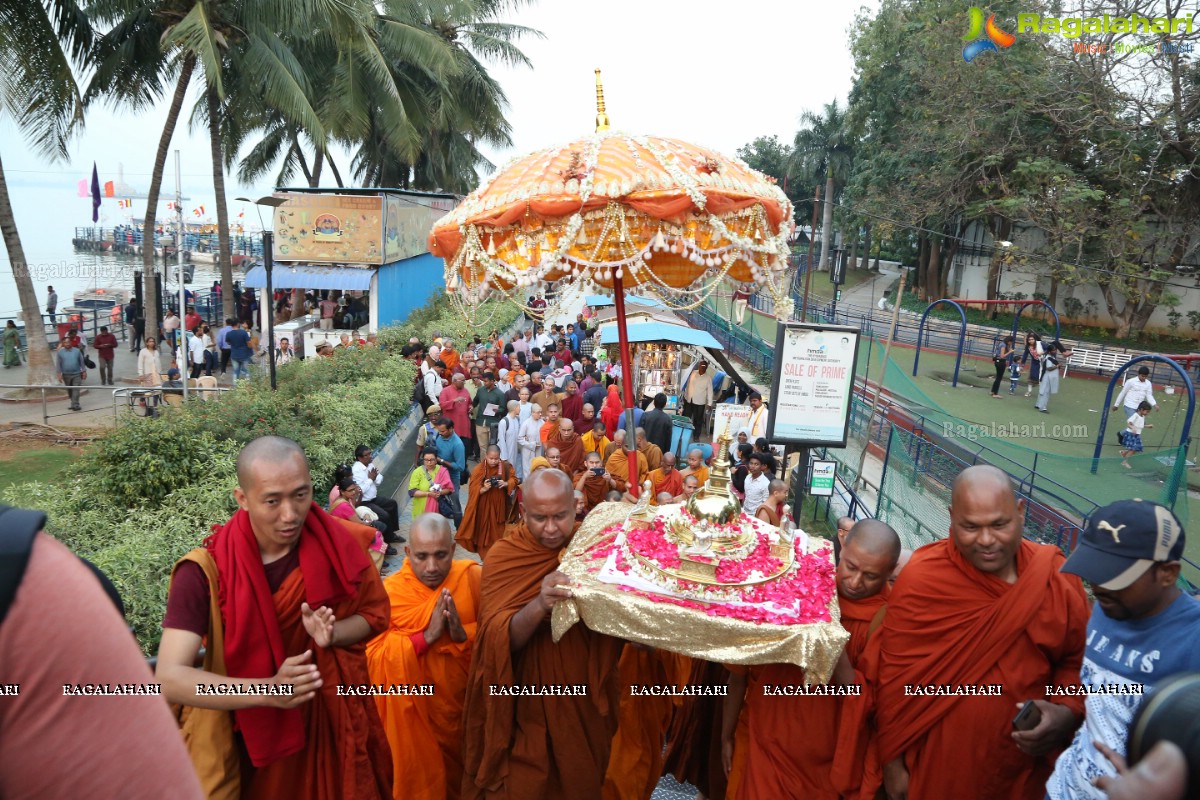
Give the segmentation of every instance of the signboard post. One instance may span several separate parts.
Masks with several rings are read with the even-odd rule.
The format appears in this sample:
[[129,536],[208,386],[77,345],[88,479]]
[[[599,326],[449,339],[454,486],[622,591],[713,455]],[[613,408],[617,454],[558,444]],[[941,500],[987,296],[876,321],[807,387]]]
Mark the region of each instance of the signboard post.
[[748,427],[752,409],[747,405],[741,405],[726,403],[716,403],[714,407],[714,421],[713,428],[714,440],[728,429],[731,440],[736,441],[736,435],[741,428]]
[[855,369],[859,343],[859,331],[856,327],[823,325],[812,323],[791,323],[779,326],[770,402],[767,434],[769,441],[808,447],[844,447],[847,441]]
[[833,493],[837,462],[816,460],[812,464],[811,477],[809,491],[810,495],[816,497],[831,497]]

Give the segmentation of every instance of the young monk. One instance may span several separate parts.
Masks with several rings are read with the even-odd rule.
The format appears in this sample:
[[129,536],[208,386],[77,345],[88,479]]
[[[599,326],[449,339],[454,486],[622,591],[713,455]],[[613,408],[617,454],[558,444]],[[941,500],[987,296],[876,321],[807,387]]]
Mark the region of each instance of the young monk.
[[468,489],[469,500],[455,538],[464,549],[478,553],[483,560],[492,546],[504,536],[510,494],[517,488],[517,479],[513,466],[501,460],[499,447],[491,444],[487,449],[484,461],[475,468],[470,479]]

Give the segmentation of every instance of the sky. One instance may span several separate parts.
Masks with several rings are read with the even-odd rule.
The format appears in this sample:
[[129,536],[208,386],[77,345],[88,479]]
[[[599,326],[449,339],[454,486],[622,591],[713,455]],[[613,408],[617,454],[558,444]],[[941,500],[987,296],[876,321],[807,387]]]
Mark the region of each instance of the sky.
[[[790,141],[803,110],[818,110],[835,97],[844,103],[854,74],[846,36],[858,5],[849,2],[798,3],[794,0],[745,0],[739,3],[669,0],[614,0],[586,5],[572,0],[542,0],[510,13],[507,20],[541,30],[546,39],[524,39],[520,45],[533,63],[532,69],[491,66],[508,96],[513,148],[488,154],[498,165],[537,148],[565,143],[593,131],[595,115],[594,68],[602,68],[608,115],[614,130],[684,139],[730,154],[759,135],[774,135]],[[126,184],[145,192],[168,103],[165,99],[156,109],[138,115],[99,107],[90,111],[84,131],[72,142],[70,162],[48,162],[35,154],[11,127],[0,123],[0,152],[19,218],[43,214],[70,215],[76,225],[90,225],[90,202],[75,195],[78,179],[89,177],[95,160],[102,182],[114,179],[121,164]],[[185,209],[204,204],[213,219],[210,157],[206,133],[187,131],[186,116],[197,96],[192,94],[173,144],[181,153]],[[266,194],[274,188],[268,183],[246,188],[229,176],[226,189],[233,218],[244,205],[233,198]],[[108,225],[119,223],[125,213],[108,200],[102,208]],[[164,203],[174,192],[174,160],[172,155],[164,181]],[[62,189],[62,203],[47,207],[47,189]],[[343,176],[349,173],[349,155],[338,160]],[[245,207],[247,224],[253,220],[254,208]]]

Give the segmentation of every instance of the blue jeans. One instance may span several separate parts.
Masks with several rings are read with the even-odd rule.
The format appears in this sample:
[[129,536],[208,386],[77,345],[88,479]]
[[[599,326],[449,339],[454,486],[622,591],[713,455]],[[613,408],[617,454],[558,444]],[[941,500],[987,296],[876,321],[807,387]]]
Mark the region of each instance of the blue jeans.
[[233,371],[233,378],[235,382],[240,379],[249,379],[249,360],[244,360],[232,359]]

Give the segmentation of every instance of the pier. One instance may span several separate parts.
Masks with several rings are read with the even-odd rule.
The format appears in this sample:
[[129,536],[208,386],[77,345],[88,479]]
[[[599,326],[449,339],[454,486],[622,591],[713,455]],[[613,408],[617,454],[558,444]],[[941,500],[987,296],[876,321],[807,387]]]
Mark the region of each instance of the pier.
[[[133,255],[141,255],[146,244],[141,224],[133,224],[113,227],[76,227],[71,243],[77,251],[94,252],[108,252]],[[218,235],[212,225],[193,224],[185,226],[183,245],[185,260],[201,262],[216,263],[218,254]],[[232,260],[235,266],[245,260],[259,259],[262,255],[262,240],[260,234],[248,234],[243,232],[230,234]],[[168,227],[154,236],[155,255],[170,259],[176,255],[175,236],[173,228]]]

